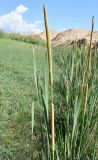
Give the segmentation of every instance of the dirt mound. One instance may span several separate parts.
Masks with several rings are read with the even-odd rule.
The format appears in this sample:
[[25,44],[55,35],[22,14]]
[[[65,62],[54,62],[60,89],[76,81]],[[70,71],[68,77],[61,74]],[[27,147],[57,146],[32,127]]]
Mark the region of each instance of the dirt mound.
[[[52,29],[50,29],[50,33],[52,44],[53,46],[64,45],[73,45],[75,43],[79,43],[81,46],[82,44],[86,46],[87,45],[89,44],[90,40],[90,36],[91,32],[90,30],[82,29],[69,29],[62,32],[58,32]],[[92,42],[93,40],[93,44],[94,46],[97,42],[98,45],[98,31],[94,31],[93,33],[93,37]],[[46,40],[46,35],[45,31],[39,34],[36,35],[40,36],[38,37],[44,40]]]
[[52,40],[52,44],[55,45],[67,44],[71,44],[73,42],[71,41],[76,41],[82,39],[87,39],[88,40],[89,39],[90,31],[91,30],[77,29],[68,29],[70,30],[66,30],[60,33]]
[[[60,32],[58,32],[54,30],[50,29],[50,32],[51,40],[55,38],[58,34]],[[39,36],[41,39],[46,40],[46,32],[45,31],[41,33],[40,32]]]

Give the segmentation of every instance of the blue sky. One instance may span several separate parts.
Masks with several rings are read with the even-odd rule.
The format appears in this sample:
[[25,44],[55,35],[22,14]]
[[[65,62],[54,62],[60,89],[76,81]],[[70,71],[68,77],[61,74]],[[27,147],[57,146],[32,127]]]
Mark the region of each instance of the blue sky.
[[[91,18],[94,14],[95,18],[95,30],[98,30],[98,0],[2,0],[4,1],[0,1],[0,28],[4,28],[5,30],[12,31],[29,32],[33,31],[35,32],[39,31],[38,32],[44,29],[43,18],[43,4],[45,3],[47,7],[48,14],[49,20],[49,27],[60,31],[65,29],[72,28],[81,28],[90,29],[91,27]],[[20,10],[22,10],[21,14],[20,11]]]

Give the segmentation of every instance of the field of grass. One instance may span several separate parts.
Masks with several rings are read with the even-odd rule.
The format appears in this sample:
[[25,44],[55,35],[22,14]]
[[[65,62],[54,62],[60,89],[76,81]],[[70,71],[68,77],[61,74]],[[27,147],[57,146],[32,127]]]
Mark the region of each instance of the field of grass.
[[[16,41],[8,40],[0,40],[0,160],[4,160],[9,159],[9,160],[26,159],[24,160],[30,159],[31,155],[33,151],[32,143],[31,126],[31,108],[32,102],[36,99],[35,92],[34,83],[33,68],[33,64],[32,45],[30,44]],[[44,51],[42,47],[38,47],[37,51],[38,57],[39,68],[42,69],[43,63],[41,60],[42,55]]]
[[[51,157],[51,153],[49,156],[47,150],[46,130],[47,126],[44,112],[42,98],[42,93],[39,97],[40,101],[40,107],[38,104],[38,98],[36,92],[33,61],[33,46],[34,46],[35,50],[35,54],[37,70],[37,74],[42,90],[45,88],[44,83],[46,67],[45,60],[46,51],[46,47],[40,46],[35,46],[30,44],[16,41],[0,39],[0,160],[41,160],[41,159],[47,160]],[[97,133],[95,133],[98,113],[98,55],[92,58],[92,68],[91,73],[87,82],[89,87],[88,96],[86,105],[87,109],[84,120],[82,124],[84,102],[85,100],[85,94],[83,95],[81,88],[83,81],[83,75],[85,68],[85,53],[84,49],[78,49],[64,48],[58,47],[53,49],[53,67],[54,83],[53,90],[54,94],[55,116],[55,125],[56,151],[55,156],[57,160],[63,160],[65,156],[67,160],[74,160],[76,155],[79,156],[77,160],[93,160],[97,160],[96,151]],[[33,138],[32,135],[32,129],[31,108],[33,101],[35,105],[34,132]],[[84,154],[86,158],[85,159],[81,156],[83,152],[83,147],[86,148],[87,155]],[[50,130],[49,131],[49,136],[51,140]],[[41,131],[43,131],[43,136],[41,135]],[[82,138],[80,142],[78,137]],[[50,102],[50,94],[49,96],[49,104]],[[44,139],[44,143],[42,142],[42,138]],[[50,124],[50,117],[49,119],[49,126]],[[80,130],[83,130],[81,135],[81,134]],[[74,158],[71,156],[74,155]],[[85,127],[84,129],[81,127]],[[44,157],[42,158],[42,154]],[[49,111],[50,114],[50,108]]]

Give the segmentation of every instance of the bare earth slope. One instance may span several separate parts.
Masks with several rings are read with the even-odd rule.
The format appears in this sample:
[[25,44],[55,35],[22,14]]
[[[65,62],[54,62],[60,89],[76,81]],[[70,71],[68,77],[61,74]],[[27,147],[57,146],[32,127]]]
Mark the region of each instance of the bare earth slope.
[[[68,29],[62,32],[58,32],[52,29],[50,29],[50,33],[52,44],[53,46],[64,45],[69,45],[73,43],[74,41],[77,42],[79,41],[79,43],[85,43],[86,45],[89,44],[90,40],[90,35],[91,31],[86,29]],[[98,31],[94,31],[93,36],[93,44],[97,44],[96,43],[98,44]],[[39,34],[38,34],[41,39],[46,40],[46,35],[45,31],[43,32]]]
[[[52,29],[50,29],[50,32],[51,40],[55,38],[55,37],[60,33]],[[39,36],[41,39],[46,40],[46,35],[45,31],[41,33],[40,32]]]
[[52,44],[55,45],[67,44],[71,44],[72,41],[76,41],[80,39],[84,39],[89,38],[90,32],[89,30],[79,29],[68,29],[70,30],[66,30],[60,33],[52,40]]

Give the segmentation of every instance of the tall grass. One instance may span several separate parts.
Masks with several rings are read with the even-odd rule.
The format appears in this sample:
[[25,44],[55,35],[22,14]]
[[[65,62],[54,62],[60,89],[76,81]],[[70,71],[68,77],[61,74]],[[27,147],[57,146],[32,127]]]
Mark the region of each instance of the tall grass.
[[[67,48],[57,48],[53,49],[53,54],[52,56],[50,37],[48,27],[48,23],[46,9],[44,5],[44,16],[46,32],[47,42],[47,50],[48,54],[45,55],[44,70],[45,78],[41,79],[37,71],[37,67],[38,66],[34,65],[34,70],[36,82],[37,88],[38,106],[40,110],[40,126],[38,130],[41,137],[40,139],[41,143],[41,159],[46,160],[97,160],[97,128],[98,106],[98,70],[97,72],[98,64],[98,56],[96,53],[91,59],[91,48],[93,33],[93,29],[94,23],[92,23],[92,29],[91,33],[90,46],[87,52],[84,48],[80,50],[81,49],[75,48],[77,49]],[[55,65],[56,71],[53,67],[52,62],[52,58]],[[37,61],[35,54],[34,61]],[[55,115],[54,112],[54,105],[55,107]],[[90,70],[88,67],[90,63]],[[53,79],[53,74],[54,76],[54,82]]]

